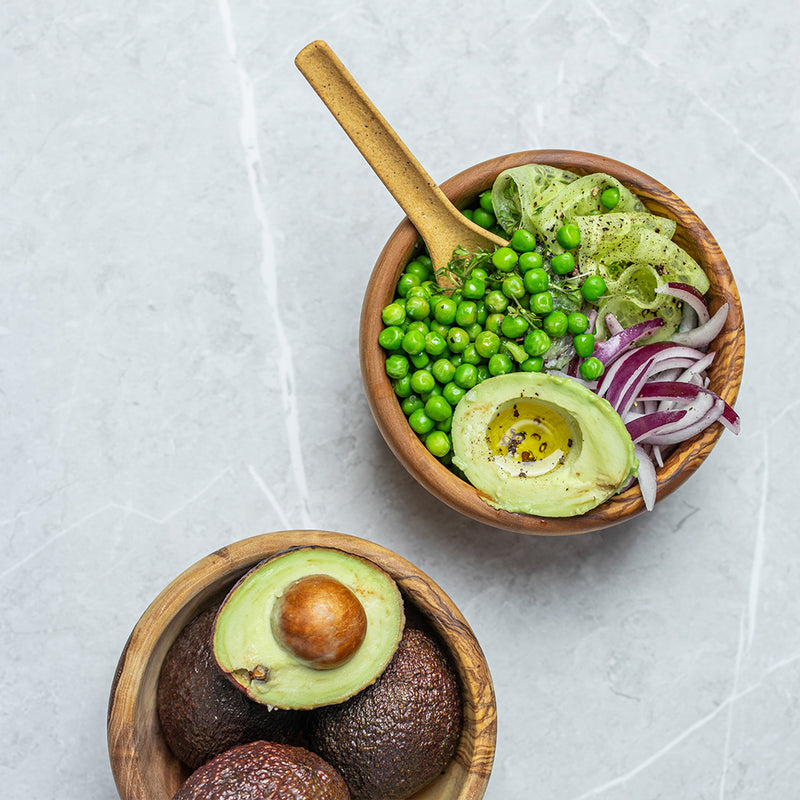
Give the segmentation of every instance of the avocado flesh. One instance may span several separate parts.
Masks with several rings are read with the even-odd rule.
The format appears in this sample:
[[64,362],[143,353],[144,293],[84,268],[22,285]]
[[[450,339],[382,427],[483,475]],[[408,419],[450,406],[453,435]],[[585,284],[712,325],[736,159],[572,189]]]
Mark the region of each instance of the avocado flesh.
[[376,682],[354,697],[338,705],[322,708],[312,713],[309,732],[310,747],[341,772],[355,800],[402,800],[414,794],[438,776],[454,756],[460,736],[462,724],[462,704],[458,680],[443,651],[433,637],[420,630],[407,628],[390,664]]
[[[452,425],[453,461],[473,486],[484,494],[489,504],[507,511],[550,517],[565,517],[583,514],[600,504],[619,491],[638,467],[632,440],[622,420],[608,402],[577,381],[562,375],[518,372],[490,378],[468,391],[455,409]],[[543,422],[542,433],[535,433],[535,426]],[[538,450],[548,444],[549,450]]]
[[[222,604],[215,624],[213,647],[217,663],[235,684],[256,702],[280,709],[307,709],[340,702],[356,693],[374,681],[390,661],[400,639],[405,621],[402,597],[393,579],[372,562],[332,548],[302,547],[279,554],[258,565],[239,581]],[[309,575],[328,575],[344,584],[356,595],[366,613],[367,625],[363,641],[354,654],[342,665],[327,669],[317,669],[305,663],[278,641],[272,626],[273,610],[283,591],[296,581]]]
[[201,613],[186,625],[168,651],[163,663],[157,690],[157,709],[165,739],[173,754],[190,769],[196,769],[213,757],[238,744],[265,738],[281,741],[292,740],[299,730],[300,712],[273,711],[252,701],[234,687],[219,669],[212,652],[211,637],[217,609],[213,608]]
[[318,756],[303,748],[266,741],[258,741],[233,748],[219,755],[192,773],[175,794],[172,800],[350,800],[349,790],[342,777],[335,769]]

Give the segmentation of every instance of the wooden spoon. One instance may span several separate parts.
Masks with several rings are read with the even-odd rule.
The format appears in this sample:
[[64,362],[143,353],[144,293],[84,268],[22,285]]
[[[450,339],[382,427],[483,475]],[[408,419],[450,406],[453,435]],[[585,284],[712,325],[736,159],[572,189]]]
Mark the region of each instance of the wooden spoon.
[[325,41],[314,41],[301,50],[294,60],[297,66],[415,226],[427,247],[438,283],[443,286],[453,286],[447,268],[455,249],[460,246],[472,252],[507,245],[506,241],[470,221],[451,203],[372,103]]

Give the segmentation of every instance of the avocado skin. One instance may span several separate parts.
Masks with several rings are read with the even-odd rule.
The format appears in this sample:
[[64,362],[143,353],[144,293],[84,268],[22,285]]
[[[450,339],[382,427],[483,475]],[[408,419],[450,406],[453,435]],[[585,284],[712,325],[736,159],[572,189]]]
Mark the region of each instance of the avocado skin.
[[234,746],[259,739],[270,739],[278,741],[293,741],[299,733],[301,712],[271,710],[250,700],[230,682],[220,670],[213,655],[211,639],[217,608],[212,608],[198,615],[184,628],[168,651],[163,663],[157,691],[157,707],[163,733],[168,745],[176,757],[193,771],[218,754]]
[[462,705],[458,681],[443,651],[433,638],[420,630],[407,627],[391,663],[374,684],[342,704],[316,709],[310,722],[309,739],[311,748],[342,773],[354,800],[400,800],[413,794],[439,775],[454,755],[461,731]]
[[217,756],[192,773],[175,794],[172,800],[351,800],[348,788],[341,775],[317,755],[299,747],[265,741],[257,741],[235,747]]

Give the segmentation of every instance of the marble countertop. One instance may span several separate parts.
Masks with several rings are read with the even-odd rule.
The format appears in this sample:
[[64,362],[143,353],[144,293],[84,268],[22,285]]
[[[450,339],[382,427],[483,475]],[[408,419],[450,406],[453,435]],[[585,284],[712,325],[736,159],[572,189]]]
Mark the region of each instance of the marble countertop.
[[[0,781],[3,797],[116,798],[105,739],[107,695],[120,651],[144,608],[175,575],[220,545],[270,530],[317,528],[351,533],[386,545],[426,570],[470,620],[488,658],[497,692],[499,726],[495,767],[485,798],[794,800],[800,781],[800,542],[795,511],[800,372],[791,365],[798,322],[787,305],[797,281],[800,21],[790,0],[642,4],[623,0],[462,3],[457,12],[426,2],[162,2],[5,0],[0,9],[0,409],[0,600]],[[444,507],[415,483],[387,449],[371,417],[361,386],[357,349],[360,304],[371,266],[403,214],[294,66],[294,55],[314,38],[327,40],[437,182],[494,155],[538,148],[587,150],[623,160],[658,178],[698,211],[727,254],[742,296],[747,333],[746,374],[737,406],[744,423],[738,438],[726,432],[700,471],[651,513],[607,531],[570,538],[537,538],[487,528]]]

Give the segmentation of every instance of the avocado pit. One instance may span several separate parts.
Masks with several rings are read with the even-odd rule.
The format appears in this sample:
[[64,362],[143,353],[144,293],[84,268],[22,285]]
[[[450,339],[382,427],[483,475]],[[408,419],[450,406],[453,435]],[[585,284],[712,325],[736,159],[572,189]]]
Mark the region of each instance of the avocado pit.
[[273,633],[282,646],[300,661],[316,669],[331,669],[341,666],[350,660],[364,641],[367,628],[367,616],[361,603],[353,591],[338,580],[328,575],[316,574],[300,578],[292,583],[274,605],[271,621]]

